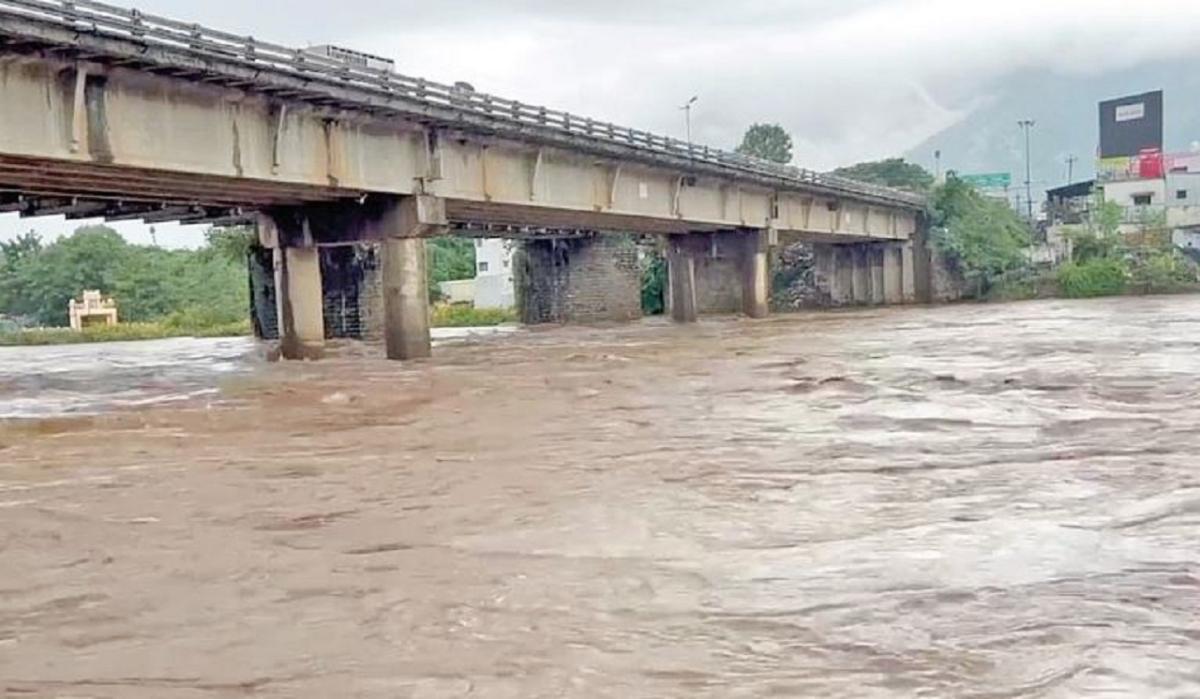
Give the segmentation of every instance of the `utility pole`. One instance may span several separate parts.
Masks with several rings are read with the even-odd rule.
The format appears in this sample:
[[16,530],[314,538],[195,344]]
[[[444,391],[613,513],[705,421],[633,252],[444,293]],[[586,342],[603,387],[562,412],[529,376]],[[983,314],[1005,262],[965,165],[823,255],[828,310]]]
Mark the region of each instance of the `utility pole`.
[[1073,172],[1074,166],[1078,159],[1076,156],[1070,155],[1066,157],[1066,161],[1068,168],[1067,184],[1071,184],[1073,181]]
[[1025,183],[1028,214],[1028,219],[1032,223],[1034,219],[1033,210],[1031,163],[1031,130],[1036,122],[1032,120],[1027,119],[1018,121],[1018,125],[1024,130],[1025,142],[1026,176]]
[[685,112],[685,116],[686,140],[689,146],[692,144],[691,124],[691,120],[690,118],[692,107],[698,100],[698,96],[693,96],[679,109]]

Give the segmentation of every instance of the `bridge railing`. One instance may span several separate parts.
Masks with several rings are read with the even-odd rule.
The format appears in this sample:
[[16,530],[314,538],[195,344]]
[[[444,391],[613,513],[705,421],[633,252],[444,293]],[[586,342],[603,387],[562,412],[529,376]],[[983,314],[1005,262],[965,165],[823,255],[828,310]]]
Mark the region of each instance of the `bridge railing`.
[[74,31],[119,38],[183,51],[197,56],[236,63],[255,69],[280,73],[310,81],[363,90],[393,99],[398,98],[424,106],[435,106],[519,126],[550,129],[570,136],[623,146],[650,153],[680,158],[790,183],[862,195],[919,207],[926,201],[920,195],[792,166],[779,164],[581,116],[401,74],[385,69],[354,65],[304,50],[285,46],[90,0],[0,0],[0,14],[16,14],[71,27]]

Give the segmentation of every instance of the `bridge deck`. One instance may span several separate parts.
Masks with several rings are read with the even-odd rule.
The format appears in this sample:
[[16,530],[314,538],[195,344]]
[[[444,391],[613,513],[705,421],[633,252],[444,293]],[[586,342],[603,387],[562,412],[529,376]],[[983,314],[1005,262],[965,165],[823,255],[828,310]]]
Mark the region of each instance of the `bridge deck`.
[[761,160],[576,115],[378,69],[356,66],[297,49],[88,0],[0,0],[0,34],[6,52],[49,48],[57,54],[249,90],[283,99],[383,115],[392,114],[425,123],[536,142],[774,188],[849,197],[866,203],[917,210],[924,207],[923,196]]

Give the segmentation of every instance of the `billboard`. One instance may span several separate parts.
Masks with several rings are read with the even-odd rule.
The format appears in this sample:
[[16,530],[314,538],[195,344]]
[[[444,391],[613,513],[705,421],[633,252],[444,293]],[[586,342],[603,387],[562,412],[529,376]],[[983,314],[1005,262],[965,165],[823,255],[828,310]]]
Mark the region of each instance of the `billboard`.
[[1141,157],[1150,151],[1161,152],[1163,147],[1163,91],[1156,91],[1102,102],[1099,107],[1100,133],[1100,159]]

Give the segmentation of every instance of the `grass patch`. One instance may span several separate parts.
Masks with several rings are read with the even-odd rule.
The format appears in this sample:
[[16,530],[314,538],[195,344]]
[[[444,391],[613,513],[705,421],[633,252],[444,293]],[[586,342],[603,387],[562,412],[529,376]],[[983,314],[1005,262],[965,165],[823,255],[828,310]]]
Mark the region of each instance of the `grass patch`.
[[1127,266],[1120,260],[1109,258],[1094,258],[1080,263],[1071,263],[1063,266],[1058,273],[1058,282],[1063,295],[1069,298],[1085,298],[1118,295],[1124,293],[1128,280],[1129,272]]
[[10,332],[0,332],[0,346],[30,346],[149,340],[176,337],[220,337],[249,335],[251,331],[249,320],[192,327],[165,322],[124,323],[113,326],[99,326],[78,331],[67,328],[43,328],[27,329]]
[[434,307],[432,314],[432,326],[437,327],[470,327],[493,326],[516,321],[516,315],[514,309],[477,309],[467,304],[442,304]]

